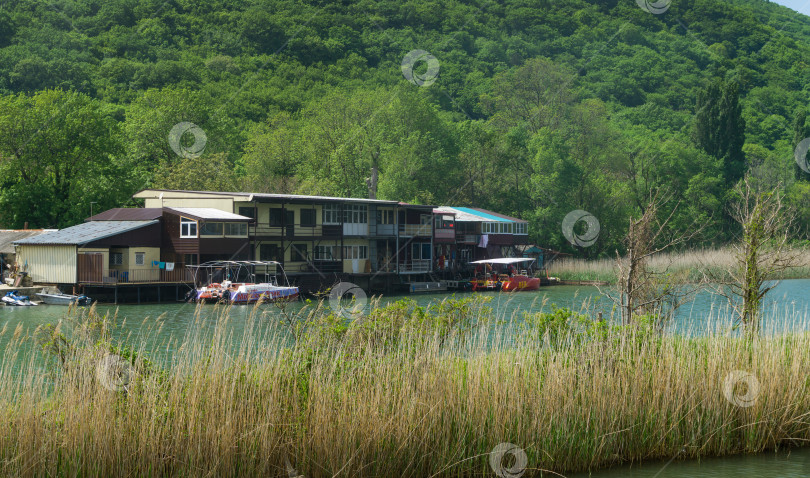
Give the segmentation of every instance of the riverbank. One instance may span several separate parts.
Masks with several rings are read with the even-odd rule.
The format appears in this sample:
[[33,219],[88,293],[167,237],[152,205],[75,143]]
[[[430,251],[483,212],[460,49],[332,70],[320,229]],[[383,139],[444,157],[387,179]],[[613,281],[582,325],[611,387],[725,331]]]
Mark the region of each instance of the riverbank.
[[[108,342],[103,331],[114,324],[87,313],[54,328],[42,327],[35,335],[50,354],[52,369],[32,357],[20,373],[8,366],[31,339],[19,329],[0,332],[16,336],[5,352],[0,387],[0,471],[1,475],[166,476],[288,476],[287,462],[304,476],[491,476],[491,455],[509,442],[526,454],[526,476],[537,476],[540,469],[564,473],[645,460],[702,457],[754,452],[804,444],[810,435],[805,417],[810,409],[806,365],[810,359],[810,335],[802,332],[746,340],[730,333],[693,338],[660,334],[647,326],[615,327],[563,310],[546,310],[504,328],[478,295],[422,308],[407,300],[369,310],[348,323],[334,312],[351,313],[351,309],[312,306],[295,313],[284,310],[278,323],[258,337],[248,325],[240,337],[227,332],[231,320],[262,321],[268,318],[258,307],[248,316],[233,317],[227,308],[217,309],[218,321],[212,328],[198,328],[178,341],[157,344]],[[168,359],[158,364],[147,361],[158,348],[172,349]]]
[[[734,265],[734,251],[728,248],[657,254],[649,259],[649,267],[656,271],[668,270],[671,279],[677,283],[697,283],[706,277],[723,278],[726,270]],[[591,284],[615,284],[617,280],[616,258],[588,260],[575,258],[563,258],[554,261],[549,267],[548,275],[559,278],[562,283],[582,285]],[[783,272],[779,279],[795,279],[810,278],[810,251],[804,251],[800,256],[800,260],[794,267]]]

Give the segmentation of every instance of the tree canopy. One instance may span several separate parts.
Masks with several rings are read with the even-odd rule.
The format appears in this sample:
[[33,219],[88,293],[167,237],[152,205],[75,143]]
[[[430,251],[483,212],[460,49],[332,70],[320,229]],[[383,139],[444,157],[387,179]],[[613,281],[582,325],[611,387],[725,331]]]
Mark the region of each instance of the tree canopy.
[[[808,174],[795,166],[793,149],[807,133],[806,102],[810,88],[810,18],[762,0],[682,0],[658,15],[644,10],[633,0],[536,2],[517,0],[493,2],[362,0],[354,3],[275,0],[189,2],[178,0],[24,0],[0,5],[0,227],[63,227],[89,216],[91,201],[100,208],[131,204],[131,194],[144,187],[208,188],[367,197],[371,182],[378,197],[438,205],[479,206],[530,220],[530,238],[539,245],[573,251],[560,230],[564,215],[575,209],[587,210],[601,221],[600,239],[583,253],[594,256],[619,250],[629,216],[641,213],[650,190],[666,190],[678,206],[669,227],[686,228],[699,218],[708,225],[692,245],[729,241],[733,228],[726,213],[731,189],[748,172],[761,186],[779,186],[803,217],[810,217]],[[186,132],[173,147],[168,138],[176,125],[189,123],[204,134],[204,141]],[[192,145],[200,149],[194,155],[178,154]]]

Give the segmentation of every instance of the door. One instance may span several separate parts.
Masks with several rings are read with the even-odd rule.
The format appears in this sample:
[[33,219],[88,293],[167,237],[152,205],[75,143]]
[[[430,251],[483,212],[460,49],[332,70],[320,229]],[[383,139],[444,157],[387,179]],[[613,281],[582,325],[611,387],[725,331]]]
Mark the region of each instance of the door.
[[101,253],[82,253],[78,255],[78,278],[79,282],[86,282],[99,283],[103,282],[104,255]]

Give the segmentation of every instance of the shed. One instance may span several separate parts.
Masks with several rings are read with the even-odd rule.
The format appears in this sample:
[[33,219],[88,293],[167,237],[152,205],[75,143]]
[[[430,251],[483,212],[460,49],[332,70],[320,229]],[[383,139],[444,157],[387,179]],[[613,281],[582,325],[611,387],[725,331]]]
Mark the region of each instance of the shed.
[[111,249],[126,250],[135,247],[139,249],[131,254],[140,254],[132,261],[146,269],[149,260],[158,259],[161,236],[159,220],[146,220],[142,221],[98,221],[88,222],[60,230],[21,239],[15,241],[18,262],[24,265],[35,283],[72,284],[83,282],[103,282],[111,267],[110,257]]
[[0,277],[7,270],[9,265],[13,264],[16,260],[16,253],[14,243],[15,241],[39,235],[48,232],[52,232],[56,230],[40,229],[25,229],[23,230],[0,230]]

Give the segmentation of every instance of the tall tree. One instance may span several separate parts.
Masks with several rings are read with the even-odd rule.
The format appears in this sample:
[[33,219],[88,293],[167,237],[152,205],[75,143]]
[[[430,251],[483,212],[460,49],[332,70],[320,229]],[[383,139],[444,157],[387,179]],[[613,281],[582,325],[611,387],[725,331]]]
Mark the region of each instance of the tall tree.
[[706,88],[698,93],[696,107],[697,111],[695,123],[695,141],[704,151],[722,161],[725,180],[729,183],[734,184],[742,178],[745,172],[745,156],[742,149],[745,141],[745,122],[742,116],[742,110],[739,100],[739,90],[736,82],[728,82],[721,79],[715,79]]
[[98,203],[96,211],[124,203],[133,192],[126,185],[126,173],[117,161],[123,155],[118,125],[105,109],[103,104],[82,94],[56,91],[45,91],[32,96],[22,95],[0,97],[0,223],[7,227],[20,227],[27,221],[31,227],[64,227],[75,224],[89,215],[91,202]]

